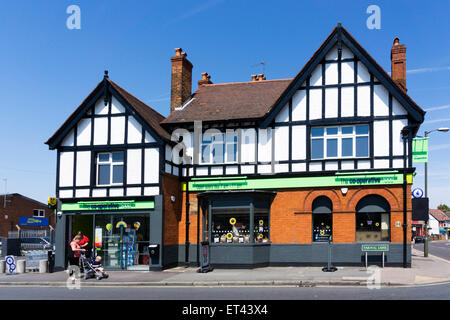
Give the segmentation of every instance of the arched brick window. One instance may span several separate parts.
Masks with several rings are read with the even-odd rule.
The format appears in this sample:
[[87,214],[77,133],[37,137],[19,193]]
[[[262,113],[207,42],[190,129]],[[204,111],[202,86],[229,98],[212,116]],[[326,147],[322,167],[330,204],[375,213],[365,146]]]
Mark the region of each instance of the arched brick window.
[[332,235],[332,201],[328,197],[324,196],[319,196],[313,201],[312,205],[313,221],[312,226],[313,224],[313,242],[327,242]]
[[384,198],[378,195],[368,195],[360,200],[356,206],[356,242],[390,241],[390,205]]

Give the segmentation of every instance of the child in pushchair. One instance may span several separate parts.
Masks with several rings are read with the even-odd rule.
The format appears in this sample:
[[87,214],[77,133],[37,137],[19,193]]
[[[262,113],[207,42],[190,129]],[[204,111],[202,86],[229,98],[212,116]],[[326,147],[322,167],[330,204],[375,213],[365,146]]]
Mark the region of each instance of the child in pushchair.
[[84,280],[95,277],[98,281],[104,278],[108,278],[109,275],[105,272],[101,264],[101,258],[102,257],[98,256],[94,259],[94,258],[89,259],[83,254],[81,254],[80,259],[80,265],[84,271]]

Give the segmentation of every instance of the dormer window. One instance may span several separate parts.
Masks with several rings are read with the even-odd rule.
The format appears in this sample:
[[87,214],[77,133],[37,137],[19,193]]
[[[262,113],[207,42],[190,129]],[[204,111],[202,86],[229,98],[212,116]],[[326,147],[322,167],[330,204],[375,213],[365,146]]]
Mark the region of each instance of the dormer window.
[[123,184],[124,172],[124,156],[123,152],[112,152],[108,153],[97,153],[97,185],[117,185]]

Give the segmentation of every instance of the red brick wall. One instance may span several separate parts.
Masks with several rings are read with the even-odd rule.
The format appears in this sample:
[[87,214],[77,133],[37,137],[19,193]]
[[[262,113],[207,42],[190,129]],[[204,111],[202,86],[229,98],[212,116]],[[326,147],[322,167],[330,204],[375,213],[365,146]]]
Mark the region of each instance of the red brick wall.
[[[346,195],[342,194],[340,188],[316,188],[312,190],[300,189],[295,190],[279,189],[271,205],[271,243],[312,243],[312,202],[319,196],[328,196],[333,203],[333,242],[338,243],[351,243],[355,241],[355,209],[358,202],[365,196],[374,194],[379,195],[387,200],[391,208],[390,228],[391,242],[399,243],[403,242],[403,228],[395,226],[398,220],[403,225],[403,190],[401,185],[393,186],[349,187]],[[190,230],[189,235],[191,243],[196,243],[197,233],[196,194],[190,192],[191,211],[190,216]],[[185,244],[185,201],[186,193],[183,192],[181,215],[179,223],[178,243]],[[412,204],[409,196],[407,202],[407,235],[411,234],[411,212]],[[409,194],[412,186],[408,185],[407,194]],[[408,235],[407,241],[411,240]]]
[[[19,223],[19,217],[33,217],[33,209],[43,209],[45,213],[45,217],[49,219],[49,224],[54,226],[55,218],[53,210],[49,209],[46,205],[34,200],[24,197],[19,194],[14,193],[7,195],[6,202],[6,206],[4,209],[4,196],[0,196],[0,237],[8,237],[8,231],[17,231],[16,225],[20,224]],[[48,229],[48,227],[24,227],[20,227],[25,230],[34,229]],[[9,216],[5,219],[5,215]]]

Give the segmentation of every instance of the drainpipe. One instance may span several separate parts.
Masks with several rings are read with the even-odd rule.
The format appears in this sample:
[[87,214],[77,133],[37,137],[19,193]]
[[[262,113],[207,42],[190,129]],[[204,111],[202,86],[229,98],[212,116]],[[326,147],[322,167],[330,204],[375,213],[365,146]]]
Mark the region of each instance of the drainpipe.
[[403,141],[403,158],[404,162],[403,175],[403,267],[407,269],[407,170],[408,166],[407,161],[407,141],[409,141],[411,134],[411,129],[415,126],[406,126],[402,129],[401,133]]
[[199,259],[200,253],[199,255],[200,247],[200,236],[199,231],[200,233],[200,205],[199,200],[197,195],[197,265],[200,266],[200,257]]
[[189,244],[190,246],[189,239],[189,223],[190,225],[189,216],[190,203],[189,200],[189,189],[188,180],[186,183],[186,230],[185,249],[185,259],[186,267],[188,267],[189,263]]

